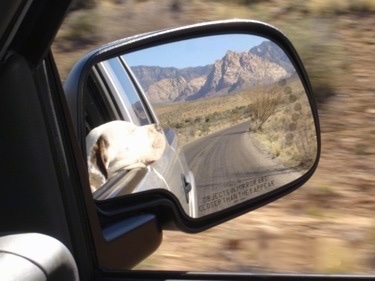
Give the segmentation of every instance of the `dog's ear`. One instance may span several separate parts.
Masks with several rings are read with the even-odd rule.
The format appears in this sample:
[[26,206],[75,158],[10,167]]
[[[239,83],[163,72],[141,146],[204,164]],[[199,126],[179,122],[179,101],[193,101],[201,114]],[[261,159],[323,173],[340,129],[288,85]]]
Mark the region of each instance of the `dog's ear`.
[[103,136],[101,135],[93,146],[92,148],[91,159],[91,164],[96,165],[98,170],[103,174],[106,179],[108,179],[108,174],[107,169],[109,165],[108,156],[108,151],[109,143],[107,139]]

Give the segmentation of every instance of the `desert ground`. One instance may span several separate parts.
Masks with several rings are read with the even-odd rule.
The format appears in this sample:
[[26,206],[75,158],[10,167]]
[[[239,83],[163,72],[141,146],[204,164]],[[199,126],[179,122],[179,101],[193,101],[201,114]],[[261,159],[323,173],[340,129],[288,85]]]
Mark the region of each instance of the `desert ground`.
[[174,231],[164,231],[164,238],[161,246],[154,254],[137,266],[135,270],[231,271],[266,272],[358,273],[375,274],[375,219],[373,214],[375,207],[375,77],[375,3],[369,0],[355,1],[326,1],[310,0],[302,2],[269,0],[265,1],[149,1],[115,1],[103,0],[98,2],[95,8],[76,10],[69,13],[62,29],[57,36],[52,49],[63,81],[76,60],[89,50],[106,42],[143,32],[204,21],[232,18],[244,18],[265,21],[283,30],[295,45],[308,71],[319,106],[322,138],[322,149],[319,167],[310,181],[298,190],[283,198],[259,209],[201,233],[193,235]]

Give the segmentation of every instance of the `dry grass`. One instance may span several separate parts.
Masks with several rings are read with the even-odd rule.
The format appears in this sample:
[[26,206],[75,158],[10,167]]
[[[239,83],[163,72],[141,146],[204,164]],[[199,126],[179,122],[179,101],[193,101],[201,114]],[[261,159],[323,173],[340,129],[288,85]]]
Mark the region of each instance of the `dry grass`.
[[161,106],[157,106],[155,109],[158,115],[160,121],[163,126],[175,129],[178,136],[180,145],[182,145],[219,130],[224,129],[239,123],[250,119],[250,105],[253,100],[253,93],[240,93],[217,97],[213,97],[194,101],[188,101]]
[[309,103],[302,85],[298,77],[294,77],[287,80],[285,85],[275,85],[269,90],[274,95],[278,96],[278,105],[262,127],[255,131],[254,135],[269,154],[274,158],[277,158],[286,166],[304,170],[312,166],[317,154],[315,127]]
[[306,2],[306,8],[310,11],[314,13],[325,14],[329,15],[336,14],[340,14],[354,12],[375,12],[375,2],[372,0],[354,0],[356,1],[350,0],[311,0]]

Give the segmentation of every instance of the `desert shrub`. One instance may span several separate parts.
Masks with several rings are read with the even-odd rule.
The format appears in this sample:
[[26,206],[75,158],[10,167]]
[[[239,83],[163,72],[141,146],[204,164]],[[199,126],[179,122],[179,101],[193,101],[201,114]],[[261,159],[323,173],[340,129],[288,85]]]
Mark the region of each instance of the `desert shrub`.
[[197,116],[196,118],[195,116],[194,123],[197,123],[195,124],[200,123],[202,122],[202,117],[201,116]]
[[243,106],[243,113],[244,117],[249,117],[251,114],[251,108],[248,104],[248,106]]
[[297,121],[300,117],[301,116],[297,113],[293,113],[291,118],[293,121]]
[[278,107],[282,99],[282,96],[279,91],[275,90],[265,91],[259,91],[255,97],[252,106],[252,116],[254,121],[256,125],[254,131],[261,130],[263,125],[274,113]]
[[291,133],[287,133],[285,137],[286,144],[287,143],[291,143],[294,137],[295,136]]
[[313,13],[323,14],[329,16],[333,14],[343,14],[355,12],[375,12],[375,2],[372,0],[315,0],[310,0],[306,5],[309,10]]
[[290,123],[289,126],[289,130],[291,131],[295,131],[297,127],[296,123]]
[[281,87],[282,87],[286,86],[287,82],[286,79],[282,79],[278,81],[278,85]]
[[77,11],[72,18],[71,22],[70,22],[67,30],[63,36],[63,39],[72,42],[76,44],[81,44],[83,45],[96,42],[99,38],[98,26],[98,22],[91,20],[96,17],[95,15],[95,11],[91,10],[84,11]]
[[209,133],[209,126],[210,128],[209,124],[205,123],[203,123],[200,129],[205,135],[208,131]]
[[302,110],[302,106],[301,103],[296,103],[294,106],[294,110],[297,111],[301,111]]
[[289,101],[290,103],[294,103],[297,99],[296,95],[291,94],[289,97]]
[[285,87],[284,89],[284,93],[287,95],[290,95],[292,92],[292,88],[288,86],[289,87]]
[[232,114],[238,114],[240,111],[240,107],[236,106],[235,108],[231,110],[232,112]]
[[178,129],[180,129],[184,127],[184,126],[185,125],[180,122],[172,124],[172,127]]

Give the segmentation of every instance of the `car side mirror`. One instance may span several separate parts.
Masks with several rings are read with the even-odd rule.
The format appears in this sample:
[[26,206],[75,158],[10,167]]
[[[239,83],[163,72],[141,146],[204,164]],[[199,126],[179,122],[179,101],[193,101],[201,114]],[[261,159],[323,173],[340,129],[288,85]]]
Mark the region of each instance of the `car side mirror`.
[[[317,166],[320,153],[320,136],[318,115],[309,80],[302,63],[291,43],[280,31],[266,24],[243,20],[230,20],[196,25],[146,34],[113,42],[89,53],[73,69],[65,84],[68,101],[82,149],[82,153],[90,165],[99,163],[96,156],[105,153],[105,163],[98,166],[95,171],[103,176],[103,183],[92,190],[99,209],[107,218],[148,211],[158,214],[166,228],[172,222],[184,231],[197,232],[264,205],[285,195],[304,184],[311,177]],[[137,130],[143,130],[147,126],[158,126],[165,142],[162,155],[152,161],[143,160],[146,156],[135,157],[136,163],[125,162],[125,151],[144,153],[146,146],[145,135],[120,148],[129,139],[118,133],[122,125],[107,133],[114,123],[131,124]],[[86,138],[89,132],[98,127],[103,128],[90,147],[86,148]],[[91,159],[93,145],[104,148]],[[95,142],[105,137],[108,141],[101,146]],[[120,169],[113,172],[109,168],[117,165]],[[128,165],[118,165],[122,161]]]

